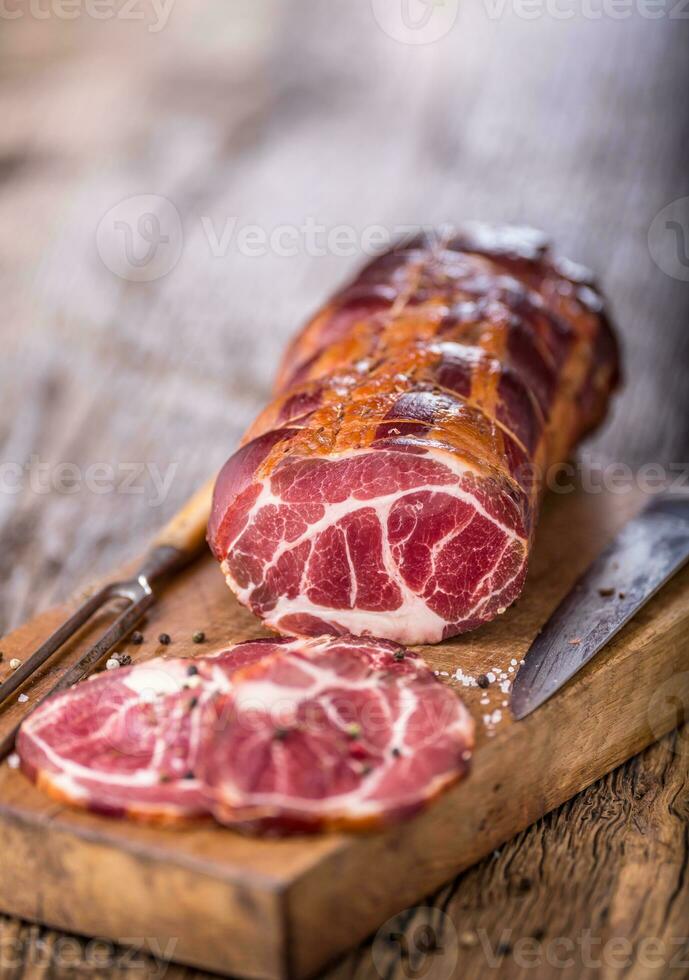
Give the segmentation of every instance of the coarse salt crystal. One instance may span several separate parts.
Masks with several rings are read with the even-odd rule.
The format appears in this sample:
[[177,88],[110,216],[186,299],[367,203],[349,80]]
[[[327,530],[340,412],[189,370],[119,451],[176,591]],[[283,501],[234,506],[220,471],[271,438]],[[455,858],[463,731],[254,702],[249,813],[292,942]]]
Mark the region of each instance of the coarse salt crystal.
[[28,702],[29,698],[26,694],[23,693],[19,695],[18,700],[19,703],[24,703]]
[[22,662],[20,659],[14,658],[10,660],[9,665],[11,669],[16,669],[21,666]]
[[454,673],[453,677],[465,687],[473,687],[477,686],[477,682],[476,678],[470,675],[464,674],[459,666]]
[[8,766],[12,769],[18,769],[20,764],[20,759],[17,753],[13,753],[7,757],[7,762]]
[[119,660],[115,658],[109,658],[106,662],[106,670],[110,670],[119,668],[120,664]]

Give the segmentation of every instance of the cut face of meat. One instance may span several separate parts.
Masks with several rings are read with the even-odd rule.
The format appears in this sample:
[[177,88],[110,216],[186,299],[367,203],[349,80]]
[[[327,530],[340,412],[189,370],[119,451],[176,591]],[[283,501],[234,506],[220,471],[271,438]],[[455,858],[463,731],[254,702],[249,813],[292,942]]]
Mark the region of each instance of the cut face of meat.
[[200,705],[206,690],[198,675],[188,676],[189,663],[182,660],[157,660],[144,665],[107,672],[52,699],[30,716],[20,730],[17,746],[24,772],[53,796],[105,814],[135,816],[163,822],[207,812],[195,773],[199,738]]
[[466,772],[473,745],[473,722],[459,699],[438,681],[420,658],[394,644],[345,637],[292,642],[283,646],[278,652],[237,673],[233,688],[206,707],[204,730],[213,733],[204,744],[199,770],[211,810],[219,821],[232,826],[265,831],[307,831],[323,828],[370,828],[411,815]]
[[207,700],[228,689],[232,672],[277,649],[279,644],[248,643],[213,657],[192,660],[159,658],[139,665],[102,673],[84,683],[47,700],[22,724],[16,744],[24,773],[55,798],[104,814],[167,823],[208,812],[196,773],[201,736],[201,716]]
[[289,460],[253,489],[253,502],[235,539],[226,542],[223,569],[236,594],[271,626],[286,633],[309,635],[349,633],[375,635],[405,643],[438,642],[450,631],[456,632],[511,602],[520,592],[525,572],[528,535],[525,518],[509,489],[483,483],[469,470],[458,466],[446,451],[409,452],[407,448],[354,454],[335,460]]
[[215,655],[191,660],[159,658],[137,666],[108,672],[45,701],[22,725],[16,746],[24,773],[55,798],[102,814],[169,823],[212,813],[221,822],[246,829],[287,832],[333,826],[369,827],[411,814],[466,772],[473,743],[473,723],[461,702],[418,658],[393,644],[346,637],[316,640],[260,640],[239,644]]

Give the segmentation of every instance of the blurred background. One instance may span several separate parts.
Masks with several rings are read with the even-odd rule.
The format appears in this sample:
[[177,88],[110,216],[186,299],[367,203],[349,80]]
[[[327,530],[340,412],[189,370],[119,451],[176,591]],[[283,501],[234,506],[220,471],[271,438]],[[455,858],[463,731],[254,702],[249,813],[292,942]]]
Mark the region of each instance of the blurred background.
[[297,0],[288,4],[266,0],[3,0],[0,23],[0,286],[2,296],[0,566],[4,587],[0,621],[4,629],[139,549],[146,537],[224,460],[267,395],[283,345],[305,317],[373,251],[409,225],[456,224],[467,219],[528,223],[549,232],[566,255],[594,267],[609,295],[623,335],[629,387],[594,451],[633,462],[681,457],[689,426],[689,394],[686,382],[689,260],[664,218],[667,207],[689,237],[687,12],[677,0],[417,0]]
[[[584,450],[599,459],[686,468],[689,460],[689,44],[689,5],[680,0],[340,0],[0,0],[0,611],[0,634],[142,550],[146,540],[224,460],[267,397],[283,346],[302,321],[372,253],[410,226],[451,225],[470,219],[531,224],[551,234],[561,252],[594,268],[610,298],[624,346],[626,385],[606,426]],[[667,904],[630,900],[637,888],[646,896],[648,871],[632,855],[686,865],[686,780],[666,740],[521,836],[505,859],[475,867],[438,900],[493,916],[497,928],[528,907],[523,881],[549,881],[548,911],[563,929],[609,918],[619,933],[660,935],[687,907],[686,876],[667,880]],[[659,819],[643,788],[666,780],[664,848],[649,855],[644,828]],[[604,812],[611,817],[586,838],[587,872],[568,836]]]

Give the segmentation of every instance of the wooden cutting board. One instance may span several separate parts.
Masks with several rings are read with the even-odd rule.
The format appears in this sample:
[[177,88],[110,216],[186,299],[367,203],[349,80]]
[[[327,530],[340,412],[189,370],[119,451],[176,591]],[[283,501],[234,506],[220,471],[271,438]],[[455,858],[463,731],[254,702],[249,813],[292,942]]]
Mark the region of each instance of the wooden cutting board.
[[[142,945],[180,961],[223,973],[270,978],[307,976],[376,929],[392,914],[421,901],[429,892],[684,720],[680,706],[689,704],[689,567],[675,577],[573,682],[524,722],[512,722],[498,682],[485,692],[454,678],[496,670],[511,679],[533,636],[588,563],[643,501],[639,493],[573,493],[546,499],[526,590],[519,602],[495,623],[440,646],[419,648],[444,681],[464,697],[477,722],[477,746],[471,775],[413,821],[372,835],[258,840],[201,821],[182,830],[164,830],[98,817],[56,804],[5,763],[0,768],[0,910],[69,931]],[[144,626],[145,644],[125,647],[136,661],[159,655],[194,655],[230,641],[262,635],[261,626],[231,597],[215,564],[208,556],[172,583]],[[6,676],[10,657],[24,657],[68,614],[68,606],[49,611],[2,640],[0,678]],[[103,614],[27,692],[32,702],[102,629],[109,617]],[[25,710],[15,697],[0,713],[0,735]],[[208,638],[204,646],[193,645],[190,635],[201,628]],[[163,649],[156,640],[162,630],[172,635],[173,645]]]

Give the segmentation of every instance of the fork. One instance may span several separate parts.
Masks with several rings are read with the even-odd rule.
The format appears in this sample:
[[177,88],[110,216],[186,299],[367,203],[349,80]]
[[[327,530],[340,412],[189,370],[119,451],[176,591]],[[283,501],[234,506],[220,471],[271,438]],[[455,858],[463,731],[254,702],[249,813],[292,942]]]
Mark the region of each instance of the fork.
[[[211,506],[214,478],[197,491],[155,537],[141,565],[130,579],[108,583],[87,600],[61,625],[0,686],[0,705],[13,694],[101,608],[113,600],[126,600],[127,606],[106,631],[31,708],[22,721],[48,697],[73,685],[87,677],[99,666],[110,651],[125,639],[155,602],[165,579],[191,562],[202,550]],[[0,760],[4,759],[12,750],[21,721],[0,740]]]

